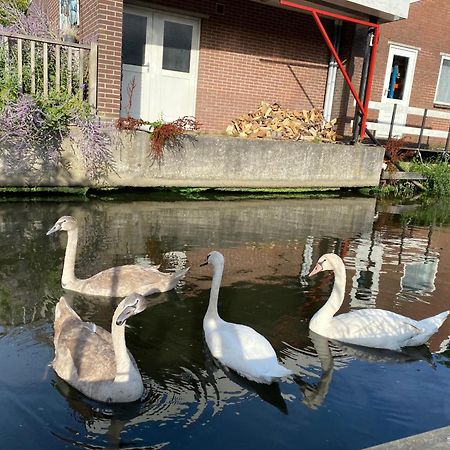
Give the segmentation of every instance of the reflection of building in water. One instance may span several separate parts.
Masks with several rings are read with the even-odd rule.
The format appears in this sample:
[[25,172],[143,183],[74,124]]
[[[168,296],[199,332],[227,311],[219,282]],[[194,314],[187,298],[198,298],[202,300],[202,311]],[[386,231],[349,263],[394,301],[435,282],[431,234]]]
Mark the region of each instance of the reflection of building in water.
[[175,271],[178,270],[184,269],[187,265],[187,256],[185,252],[183,251],[172,251],[164,253],[163,257],[167,262],[167,263],[171,270]]
[[423,294],[429,294],[435,290],[435,285],[434,283],[436,278],[438,266],[438,257],[430,258],[423,261],[407,263],[404,266],[404,273],[400,281],[401,292],[415,292]]
[[350,301],[351,308],[368,307],[376,307],[376,300],[379,290],[380,275],[383,259],[383,254],[384,246],[381,240],[377,240],[373,234],[369,233],[365,233],[350,246],[350,250],[348,255],[345,259],[346,263],[351,262],[355,270],[355,273],[351,280]]
[[[327,250],[342,255],[348,271],[355,270],[353,275],[348,274],[347,290],[351,308],[384,307],[377,302],[380,290],[380,284],[383,284],[384,290],[392,290],[392,297],[400,301],[417,299],[430,294],[435,290],[435,282],[441,255],[432,249],[432,229],[418,228],[404,226],[400,234],[391,229],[374,230],[361,233],[358,238],[348,241],[344,250],[340,250],[337,242],[333,243],[334,247]],[[303,257],[303,263],[301,274],[307,274],[311,266],[309,262],[312,258],[313,264],[320,256],[318,249],[321,245],[316,238],[308,237]],[[398,278],[399,271],[390,269],[383,270],[387,265],[400,266],[402,275]],[[313,256],[313,252],[318,254]]]
[[[307,236],[305,242],[304,250],[303,250],[301,270],[300,274],[301,280],[304,280],[306,276],[310,273],[314,265],[313,256],[313,248],[314,236]],[[307,284],[306,280],[300,282]]]

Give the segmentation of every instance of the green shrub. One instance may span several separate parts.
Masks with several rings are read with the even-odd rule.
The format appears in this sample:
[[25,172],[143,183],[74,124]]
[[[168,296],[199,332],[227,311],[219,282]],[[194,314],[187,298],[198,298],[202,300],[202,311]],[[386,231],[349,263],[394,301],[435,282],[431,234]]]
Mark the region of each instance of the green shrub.
[[421,183],[424,187],[427,194],[439,197],[450,196],[450,167],[446,161],[435,160],[437,161],[424,163],[414,162],[411,167],[411,170],[417,172],[421,173],[427,178]]

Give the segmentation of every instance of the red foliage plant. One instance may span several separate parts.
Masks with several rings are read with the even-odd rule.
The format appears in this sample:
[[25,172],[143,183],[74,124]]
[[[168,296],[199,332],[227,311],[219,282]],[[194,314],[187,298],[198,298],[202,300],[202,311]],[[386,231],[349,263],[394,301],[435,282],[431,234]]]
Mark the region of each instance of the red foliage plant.
[[404,138],[391,138],[386,141],[385,147],[386,151],[390,157],[390,160],[386,161],[388,165],[388,170],[392,171],[396,171],[398,162],[406,159],[414,155],[415,151],[414,149],[409,150],[405,146],[407,140]]
[[165,146],[169,149],[178,149],[182,147],[182,142],[186,136],[185,131],[195,131],[200,128],[200,124],[195,118],[186,116],[169,123],[164,123],[155,127],[152,132],[150,147],[150,154],[156,161],[161,162]]
[[136,119],[130,116],[126,116],[128,117],[119,118],[116,122],[116,126],[119,130],[128,131],[133,131],[137,130],[140,126],[148,124],[149,123],[141,119]]
[[154,160],[161,162],[163,155],[164,148],[173,149],[178,149],[182,147],[182,142],[187,136],[185,131],[195,131],[199,129],[200,125],[195,118],[186,116],[169,123],[163,123],[160,121],[152,122],[133,118],[130,114],[136,84],[134,76],[127,87],[128,100],[125,107],[126,117],[120,118],[116,121],[116,126],[119,130],[134,131],[145,125],[149,126],[152,130],[150,140],[150,154]]

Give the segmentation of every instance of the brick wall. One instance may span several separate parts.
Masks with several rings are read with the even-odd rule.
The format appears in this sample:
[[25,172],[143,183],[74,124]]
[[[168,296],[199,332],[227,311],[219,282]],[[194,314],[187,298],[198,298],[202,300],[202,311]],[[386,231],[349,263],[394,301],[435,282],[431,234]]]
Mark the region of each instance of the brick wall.
[[[423,0],[410,4],[409,19],[382,25],[375,66],[374,79],[371,97],[372,101],[381,102],[389,48],[392,43],[419,48],[410,100],[410,106],[446,111],[450,109],[434,104],[434,100],[441,59],[441,52],[450,54],[450,34],[448,30],[448,19],[450,15],[450,2],[446,0]],[[446,130],[449,125],[449,120],[428,119],[426,125],[431,128]],[[423,118],[409,115],[407,125],[420,127]],[[347,113],[347,124],[353,117],[353,99],[349,98]],[[371,109],[368,120],[377,121],[378,111]],[[417,136],[410,138],[413,142],[417,141]],[[352,58],[359,58],[353,53]],[[351,130],[347,127],[347,133]]]
[[[98,52],[98,94],[97,101],[99,113],[105,118],[115,119],[119,117],[120,107],[121,83],[121,65],[122,29],[123,0],[98,0],[97,19],[98,23],[97,28],[99,49]],[[91,0],[84,0],[88,2]]]
[[[224,14],[216,13],[216,3],[205,0],[168,0],[160,3],[164,7],[178,8],[188,14],[202,14],[208,16],[201,19],[201,28],[196,113],[204,131],[223,131],[235,116],[257,109],[261,101],[275,101],[287,108],[323,108],[329,52],[311,16],[264,5],[246,0],[222,0]],[[80,0],[80,36],[82,42],[99,41],[99,64],[98,109],[102,117],[117,118],[120,110],[121,46],[123,4],[121,0]],[[47,4],[56,21],[58,16],[58,0],[40,0]],[[331,24],[324,20],[325,25],[329,28]]]
[[[329,52],[310,15],[267,6],[247,0],[220,0],[224,7],[223,14],[216,13],[216,3],[205,0],[160,0],[161,7],[172,7],[195,15],[199,13],[208,16],[201,19],[201,29],[196,114],[205,131],[222,131],[233,117],[255,109],[262,100],[279,102],[283,107],[294,108],[323,107]],[[447,22],[450,15],[450,2],[446,0],[423,0],[411,4],[409,19],[382,25],[371,99],[380,102],[383,87],[389,43],[393,42],[420,48],[418,55],[410,105],[422,108],[445,109],[433,103],[441,59],[440,52],[450,53],[450,35]],[[110,118],[118,118],[120,103],[122,0],[80,0],[80,35],[83,42],[97,40],[99,44],[99,70],[98,103],[100,115]],[[349,74],[358,90],[362,61],[361,46],[367,29],[358,30],[352,25],[344,24],[341,51]],[[340,118],[340,132],[350,133],[349,126],[344,131],[344,123],[348,125],[354,114],[353,99],[338,71],[333,109],[333,115]],[[58,0],[41,0],[55,22],[58,17]],[[419,125],[421,118],[410,116],[407,124]],[[426,123],[431,126],[444,125],[431,119]],[[370,120],[376,120],[377,111],[371,111]]]
[[209,15],[201,20],[201,31],[196,112],[197,119],[202,123],[202,130],[223,131],[231,119],[239,115],[256,109],[262,101],[276,101],[286,108],[304,108],[323,107],[328,59],[328,50],[313,20],[310,16],[267,6],[248,1],[234,0],[224,0],[224,14],[217,14],[215,10],[216,3],[208,1],[172,1],[164,1],[165,6],[181,8],[188,13],[190,11]]

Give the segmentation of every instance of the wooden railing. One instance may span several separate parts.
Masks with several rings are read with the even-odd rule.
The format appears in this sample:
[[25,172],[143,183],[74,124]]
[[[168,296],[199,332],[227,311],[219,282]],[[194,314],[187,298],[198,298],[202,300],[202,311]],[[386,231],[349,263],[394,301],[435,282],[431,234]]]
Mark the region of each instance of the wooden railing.
[[[94,112],[97,106],[97,68],[98,50],[97,43],[92,43],[88,45],[67,42],[0,31],[0,48],[8,55],[16,55],[15,61],[7,67],[8,71],[15,71],[18,87],[21,92],[32,94],[41,94],[46,98],[51,90],[58,92],[64,90],[70,94],[78,93],[81,99],[88,101]],[[28,73],[26,82],[24,82],[24,72]]]

